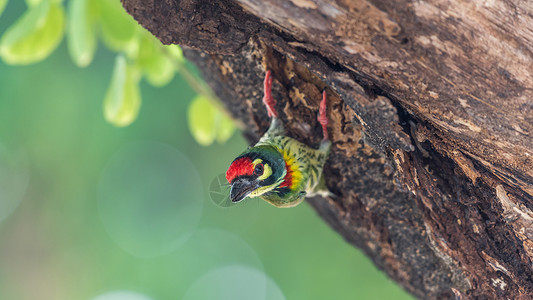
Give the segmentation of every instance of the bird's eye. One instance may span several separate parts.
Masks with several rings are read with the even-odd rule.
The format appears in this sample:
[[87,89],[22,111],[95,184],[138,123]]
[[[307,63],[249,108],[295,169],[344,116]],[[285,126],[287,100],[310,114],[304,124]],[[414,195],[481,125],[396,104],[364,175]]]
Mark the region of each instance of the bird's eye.
[[260,163],[256,165],[254,171],[254,175],[259,176],[263,174],[264,170],[264,165]]

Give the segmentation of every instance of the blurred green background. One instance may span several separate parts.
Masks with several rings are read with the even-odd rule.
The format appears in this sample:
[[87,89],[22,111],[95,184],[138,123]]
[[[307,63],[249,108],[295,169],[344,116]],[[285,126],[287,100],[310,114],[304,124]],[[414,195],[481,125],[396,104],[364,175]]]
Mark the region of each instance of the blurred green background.
[[[115,55],[100,46],[90,67],[82,69],[72,64],[64,40],[59,48],[45,61],[29,66],[9,66],[0,61],[0,299],[303,299],[411,299],[408,295],[376,269],[361,252],[348,244],[319,218],[307,203],[291,209],[277,209],[257,199],[252,199],[234,207],[222,208],[212,203],[208,195],[209,185],[247,145],[238,133],[226,143],[204,147],[197,144],[187,129],[187,106],[196,95],[179,75],[164,88],[154,88],[141,81],[143,103],[137,120],[126,128],[117,128],[105,121],[101,104],[111,77]],[[11,0],[0,19],[0,34],[27,9],[23,1]]]

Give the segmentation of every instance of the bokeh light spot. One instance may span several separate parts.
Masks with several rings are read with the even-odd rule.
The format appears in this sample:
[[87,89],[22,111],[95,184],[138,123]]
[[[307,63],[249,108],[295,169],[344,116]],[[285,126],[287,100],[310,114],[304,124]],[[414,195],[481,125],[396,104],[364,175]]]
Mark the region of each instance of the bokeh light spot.
[[265,300],[284,300],[285,296],[275,282],[263,272],[244,265],[231,265],[214,269],[208,272],[191,285],[183,298],[185,300]]
[[196,231],[187,243],[177,253],[180,257],[187,258],[196,258],[194,259],[184,259],[180,264],[180,269],[184,271],[188,278],[197,278],[209,270],[218,267],[235,264],[251,266],[256,269],[263,270],[263,264],[256,251],[250,244],[236,234],[226,230],[215,228],[201,228]]
[[153,299],[149,297],[139,293],[131,291],[112,291],[98,296],[92,299],[93,300],[151,300]]
[[114,241],[125,250],[133,255],[140,257],[154,257],[172,252],[184,243],[190,236],[198,224],[202,213],[203,203],[203,194],[201,181],[196,168],[186,156],[171,146],[156,142],[136,142],[127,145],[113,156],[101,175],[98,193],[98,204],[103,223]]

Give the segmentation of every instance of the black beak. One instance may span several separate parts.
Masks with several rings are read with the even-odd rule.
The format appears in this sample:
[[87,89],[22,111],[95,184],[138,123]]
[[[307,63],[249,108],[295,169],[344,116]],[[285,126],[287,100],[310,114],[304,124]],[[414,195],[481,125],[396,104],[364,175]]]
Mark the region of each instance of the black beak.
[[230,196],[231,201],[235,203],[241,201],[245,198],[253,191],[259,187],[258,182],[247,177],[241,177],[234,180],[231,187]]

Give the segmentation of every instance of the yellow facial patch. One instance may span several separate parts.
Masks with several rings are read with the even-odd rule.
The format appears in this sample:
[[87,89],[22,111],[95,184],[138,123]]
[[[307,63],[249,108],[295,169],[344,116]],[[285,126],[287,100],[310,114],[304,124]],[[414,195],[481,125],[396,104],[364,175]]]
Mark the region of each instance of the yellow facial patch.
[[[272,171],[271,167],[267,164],[266,163],[263,165],[264,169],[263,174],[258,177],[258,180],[264,180],[268,178],[272,173]],[[259,158],[255,160],[252,163],[254,167],[254,169],[256,165],[263,162],[261,158],[260,160]]]
[[[273,185],[269,185],[271,186],[266,186],[260,187],[253,191],[248,195],[251,197],[256,197],[261,195],[272,190],[275,186]],[[266,163],[264,163],[263,166],[263,174],[258,177],[259,178],[257,179],[262,181],[268,178],[272,175],[272,170],[270,166]],[[256,164],[263,163],[263,160],[258,158],[259,159],[255,159],[252,163],[255,169]]]

